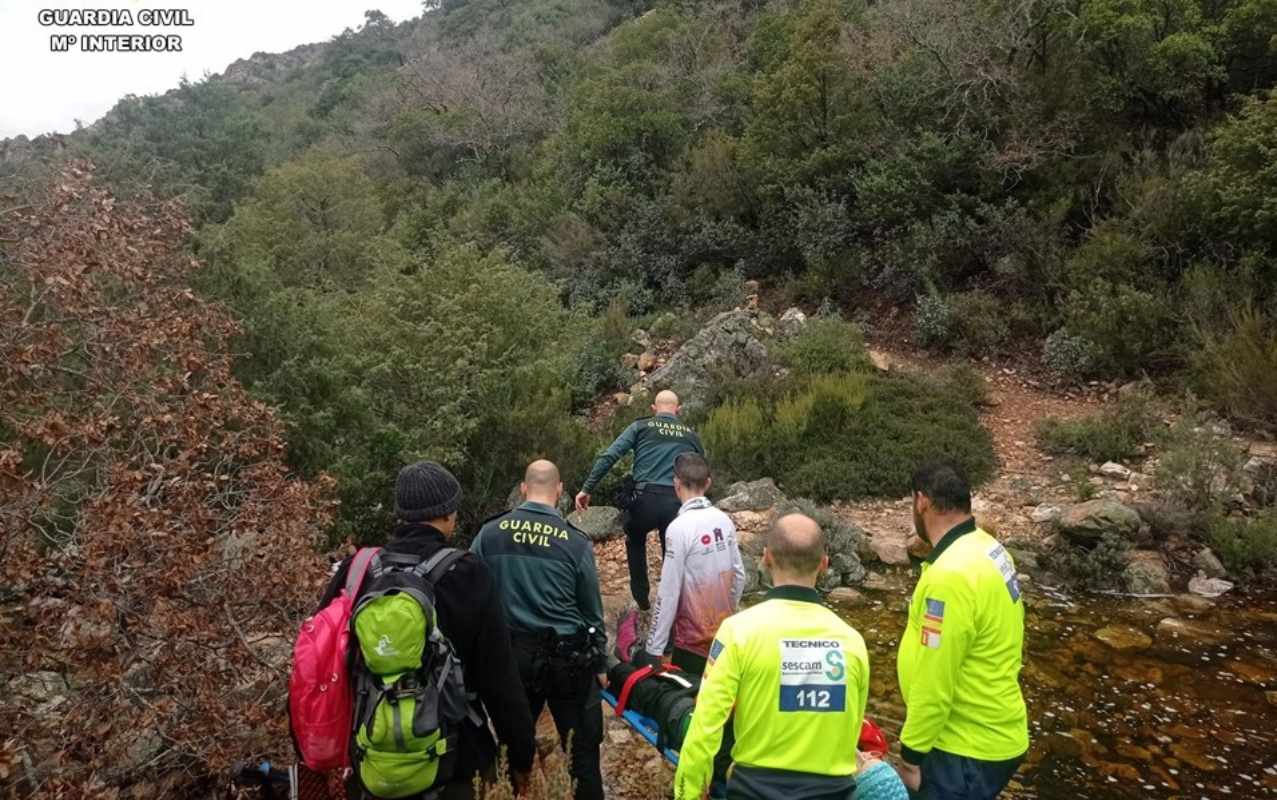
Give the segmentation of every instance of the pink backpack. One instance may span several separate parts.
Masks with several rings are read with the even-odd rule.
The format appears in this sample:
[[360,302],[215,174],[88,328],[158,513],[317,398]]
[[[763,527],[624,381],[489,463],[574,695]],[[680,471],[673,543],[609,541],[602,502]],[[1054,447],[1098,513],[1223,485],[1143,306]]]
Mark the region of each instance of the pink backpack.
[[380,548],[361,548],[352,559],[343,591],[323,609],[303,622],[294,646],[292,670],[289,682],[290,725],[303,763],[313,771],[322,771],[346,767],[350,764],[348,751],[353,712],[353,698],[348,670],[347,656],[352,610],[370,562]]

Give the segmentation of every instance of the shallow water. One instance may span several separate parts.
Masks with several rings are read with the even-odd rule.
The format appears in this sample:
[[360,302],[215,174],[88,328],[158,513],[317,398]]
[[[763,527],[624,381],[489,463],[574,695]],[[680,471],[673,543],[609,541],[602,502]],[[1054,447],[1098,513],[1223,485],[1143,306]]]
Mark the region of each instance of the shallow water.
[[[1056,595],[1030,586],[1026,587],[1027,617],[1025,666],[1021,678],[1029,711],[1031,751],[1006,796],[1029,798],[1277,798],[1277,704],[1277,655],[1277,602],[1222,598],[1208,603],[1199,598],[1146,599]],[[904,715],[895,674],[895,651],[905,623],[905,608],[913,579],[903,573],[891,576],[890,588],[865,592],[865,600],[839,610],[863,635],[870,650],[872,678],[869,713],[896,740]],[[1194,628],[1173,633],[1176,623],[1158,624],[1165,619],[1185,621]],[[1106,637],[1125,649],[1120,651],[1096,638],[1096,632],[1107,627]]]

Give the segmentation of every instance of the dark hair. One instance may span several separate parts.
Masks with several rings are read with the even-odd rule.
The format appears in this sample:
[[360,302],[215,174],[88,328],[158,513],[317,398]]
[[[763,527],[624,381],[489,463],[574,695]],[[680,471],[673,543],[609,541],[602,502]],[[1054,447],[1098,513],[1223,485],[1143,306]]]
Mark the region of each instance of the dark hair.
[[928,497],[937,511],[942,512],[960,511],[966,513],[971,512],[971,492],[969,480],[960,466],[950,460],[933,460],[924,463],[916,469],[911,478],[911,489]]
[[[813,575],[820,569],[822,559],[825,554],[825,537],[823,531],[815,520],[801,513],[792,513],[781,516],[774,521],[767,535],[767,547],[775,567],[791,575]],[[814,533],[807,535],[806,531],[793,530],[802,524]]]
[[705,457],[697,453],[689,451],[678,455],[674,463],[674,474],[685,487],[695,490],[702,490],[708,485],[710,477],[710,467]]

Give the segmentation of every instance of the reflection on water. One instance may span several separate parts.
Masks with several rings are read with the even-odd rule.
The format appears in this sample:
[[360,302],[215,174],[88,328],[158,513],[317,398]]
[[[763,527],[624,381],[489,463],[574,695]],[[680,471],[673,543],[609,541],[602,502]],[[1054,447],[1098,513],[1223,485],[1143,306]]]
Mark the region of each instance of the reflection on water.
[[[1217,602],[1189,596],[1166,599],[1055,597],[1028,588],[1025,668],[1021,675],[1030,717],[1031,751],[1007,796],[1029,798],[1277,798],[1277,602],[1221,598]],[[866,592],[864,601],[841,608],[842,615],[864,635],[870,650],[873,675],[869,713],[896,739],[904,716],[895,675],[895,650],[905,623],[905,603],[913,582],[904,572],[885,582],[889,588]]]

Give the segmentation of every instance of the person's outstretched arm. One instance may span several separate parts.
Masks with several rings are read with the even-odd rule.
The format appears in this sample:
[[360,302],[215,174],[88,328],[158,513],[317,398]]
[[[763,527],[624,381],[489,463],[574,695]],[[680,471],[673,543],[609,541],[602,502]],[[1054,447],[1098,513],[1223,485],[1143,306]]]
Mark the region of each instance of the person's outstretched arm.
[[588,495],[614,465],[618,461],[633,449],[637,438],[638,423],[632,423],[618,436],[606,450],[597,457],[588,476],[582,486],[581,493]]

